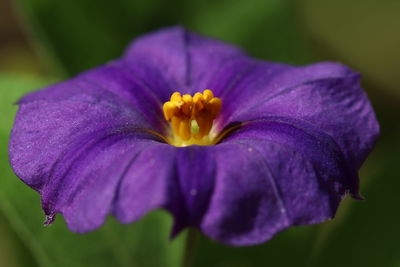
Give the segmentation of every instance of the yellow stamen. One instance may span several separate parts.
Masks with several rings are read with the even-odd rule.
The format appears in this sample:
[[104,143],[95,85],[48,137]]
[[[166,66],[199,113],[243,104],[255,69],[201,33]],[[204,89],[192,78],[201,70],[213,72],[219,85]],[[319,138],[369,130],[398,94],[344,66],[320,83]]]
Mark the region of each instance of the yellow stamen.
[[170,140],[170,143],[177,146],[183,146],[195,144],[200,145],[208,145],[213,144],[213,138],[209,136],[213,125],[213,122],[220,112],[222,105],[222,100],[214,96],[213,91],[206,89],[201,93],[197,93],[192,96],[187,94],[182,96],[179,92],[176,92],[171,95],[170,101],[163,104],[164,118],[171,123],[172,133]]
[[212,91],[208,89],[207,89],[205,90],[204,90],[203,94],[204,100],[208,102],[209,101],[213,98],[214,98],[214,95]]
[[182,98],[180,93],[178,92],[174,92],[171,96],[170,101],[173,102],[177,102],[181,101]]
[[164,115],[165,119],[169,121],[170,120],[171,120],[173,116],[178,111],[178,107],[173,103],[171,102],[167,102],[163,105]]

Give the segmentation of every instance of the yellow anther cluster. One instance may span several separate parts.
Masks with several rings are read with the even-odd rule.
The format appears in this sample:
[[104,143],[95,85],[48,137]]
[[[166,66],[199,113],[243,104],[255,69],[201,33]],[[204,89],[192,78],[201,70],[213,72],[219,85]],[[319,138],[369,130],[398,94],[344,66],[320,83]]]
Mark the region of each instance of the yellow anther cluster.
[[197,93],[193,96],[186,94],[182,96],[179,92],[173,93],[169,101],[164,104],[163,108],[165,119],[171,123],[173,134],[181,139],[185,141],[193,139],[199,140],[208,135],[212,127],[214,119],[215,119],[221,110],[222,102],[219,98],[215,97],[212,91],[207,89],[201,93]]

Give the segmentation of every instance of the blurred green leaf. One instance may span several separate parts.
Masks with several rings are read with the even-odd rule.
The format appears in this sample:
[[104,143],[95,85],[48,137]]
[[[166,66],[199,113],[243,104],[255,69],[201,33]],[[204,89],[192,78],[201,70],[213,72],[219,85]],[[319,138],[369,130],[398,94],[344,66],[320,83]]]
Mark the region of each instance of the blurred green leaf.
[[376,170],[371,169],[370,163],[364,173],[364,177],[370,178],[366,181],[362,180],[363,186],[362,193],[367,200],[359,202],[349,201],[344,202],[346,207],[341,209],[336,222],[319,233],[320,241],[319,245],[314,252],[311,267],[334,267],[338,266],[349,267],[357,266],[370,267],[381,266],[396,267],[400,262],[399,246],[400,234],[399,228],[400,222],[400,214],[397,207],[400,202],[399,190],[400,186],[399,174],[400,170],[400,143],[398,139],[400,132],[398,128],[393,135],[395,139],[386,139],[384,144],[380,143],[379,149],[375,151],[374,156],[369,162],[379,163]]
[[367,80],[376,86],[378,92],[383,90],[399,99],[400,94],[400,81],[398,73],[400,57],[399,49],[400,43],[400,36],[399,32],[400,24],[400,1],[396,0],[338,0],[334,1],[326,0],[300,0],[298,6],[299,24],[313,40],[316,48],[323,59],[341,61],[360,71]]
[[93,1],[88,0],[55,1],[49,0],[19,0],[20,11],[27,17],[27,22],[34,31],[32,35],[40,39],[47,50],[52,52],[64,66],[70,75],[106,62],[121,55],[124,49],[131,39],[140,34],[159,27],[159,25],[168,25],[176,23],[175,19],[180,17],[183,12],[179,9],[182,5],[177,2],[173,9],[168,1],[140,1],[118,0],[114,1],[102,0]]
[[310,251],[314,243],[316,231],[320,226],[307,226],[305,227],[297,227],[281,232],[271,240],[264,244],[257,246],[235,248],[218,244],[202,237],[199,244],[196,259],[196,267],[208,266],[209,267],[249,267],[272,266],[289,266],[304,267],[308,266]]
[[36,30],[32,35],[40,38],[46,46],[48,51],[52,51],[57,56],[70,74],[74,74],[83,70],[106,62],[121,55],[124,49],[130,41],[141,34],[166,26],[180,24],[196,31],[240,45],[251,54],[265,59],[293,63],[304,63],[309,61],[310,54],[303,37],[297,28],[296,18],[292,1],[272,0],[251,0],[247,1],[233,0],[206,1],[202,0],[185,1],[181,0],[169,1],[160,0],[143,1],[116,0],[111,2],[107,0],[97,0],[95,3],[91,0],[54,1],[48,0],[19,0],[21,8],[27,16],[29,25],[33,25]]
[[27,247],[22,241],[14,230],[9,221],[5,217],[0,207],[0,266],[5,267],[22,267],[20,266],[29,267],[37,267],[31,253]]
[[166,213],[161,211],[150,214],[135,224],[123,226],[111,218],[100,230],[83,235],[74,234],[68,230],[61,215],[51,227],[43,227],[44,216],[40,206],[40,200],[38,194],[20,181],[13,173],[8,163],[7,144],[13,118],[17,108],[13,103],[26,92],[48,83],[49,81],[34,78],[0,75],[0,169],[2,170],[0,182],[0,207],[12,226],[32,252],[39,265],[43,267],[60,267],[121,266],[151,267],[156,266],[177,266],[181,260],[182,242],[183,235],[173,242],[169,241],[169,232],[171,224],[171,217]]
[[304,64],[309,62],[312,58],[312,54],[304,37],[297,26],[296,6],[294,1],[270,0],[251,0],[247,1],[235,0],[226,0],[212,1],[194,0],[192,5],[193,7],[190,14],[197,14],[190,17],[188,24],[195,30],[203,33],[241,46],[253,56],[257,58],[274,61],[280,61],[295,64]]

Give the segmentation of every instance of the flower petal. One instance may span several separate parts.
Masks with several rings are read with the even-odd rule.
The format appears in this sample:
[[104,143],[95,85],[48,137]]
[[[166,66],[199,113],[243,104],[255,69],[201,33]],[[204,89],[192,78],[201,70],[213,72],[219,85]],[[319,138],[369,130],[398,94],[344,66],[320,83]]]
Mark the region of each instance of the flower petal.
[[[271,83],[277,75],[295,68],[288,65],[269,62],[257,61],[247,56],[237,48],[231,45],[195,34],[191,33],[180,27],[172,27],[155,32],[135,40],[127,50],[124,58],[132,64],[138,64],[157,73],[162,73],[174,91],[191,94],[206,89],[212,89],[216,96],[222,99],[223,103],[222,110],[223,118],[230,115],[249,99],[255,98],[266,89],[265,85]],[[222,128],[224,119],[217,121],[217,127]],[[168,96],[164,96],[164,101],[168,101]]]
[[131,165],[121,183],[119,192],[116,200],[114,213],[119,220],[125,223],[129,223],[138,219],[146,213],[152,210],[160,208],[164,208],[170,211],[175,216],[175,225],[173,231],[173,235],[177,234],[182,228],[189,226],[198,226],[208,206],[209,200],[213,189],[215,165],[213,155],[210,148],[195,146],[180,148],[172,147],[168,145],[159,144],[151,147],[142,152]]
[[180,199],[180,192],[175,175],[175,170],[176,148],[163,144],[157,144],[149,147],[141,153],[137,155],[135,159],[127,169],[123,179],[121,180],[114,206],[113,212],[118,219],[124,223],[129,223],[138,219],[148,212],[152,210],[168,206],[168,203],[174,200]]
[[332,63],[321,63],[292,70],[277,76],[270,84],[266,86],[264,92],[256,94],[257,98],[251,96],[248,101],[238,104],[239,108],[226,118],[226,123],[237,121],[245,121],[259,118],[268,115],[284,116],[303,120],[312,124],[331,136],[340,147],[348,160],[358,169],[361,165],[372,148],[379,131],[379,127],[372,108],[367,96],[359,84],[359,75],[341,65]]
[[63,214],[69,228],[73,231],[82,233],[96,229],[104,223],[106,216],[110,214],[113,210],[119,186],[127,171],[140,153],[145,149],[153,145],[158,142],[148,140],[144,140],[124,134],[118,136],[116,135],[105,139],[98,143],[92,148],[79,153],[79,157],[72,162],[68,162],[70,167],[60,167],[53,173],[53,178],[45,188],[42,195],[43,206],[48,216],[54,216],[55,212]]
[[236,144],[220,144],[215,151],[216,157],[217,171],[215,179],[215,188],[208,208],[200,227],[203,232],[208,236],[220,242],[231,245],[247,245],[260,243],[268,239],[277,232],[287,227],[289,223],[287,219],[281,199],[277,193],[275,185],[268,179],[269,175],[261,157],[257,157],[253,155],[249,155],[247,146]]
[[161,132],[164,130],[166,123],[162,116],[162,112],[161,108],[163,99],[172,92],[167,90],[168,86],[161,76],[154,72],[145,70],[145,68],[136,64],[129,64],[121,59],[108,64],[83,73],[76,77],[67,81],[53,85],[36,92],[29,94],[19,101],[19,104],[24,104],[40,100],[50,102],[57,102],[74,97],[79,100],[79,96],[89,96],[96,100],[105,102],[106,101],[115,106],[127,110],[133,110],[141,117],[150,123],[152,129]]
[[142,131],[142,127],[147,127],[151,129],[150,125],[134,110],[127,109],[122,106],[114,105],[107,99],[97,98],[87,95],[79,95],[55,102],[49,102],[45,100],[38,100],[21,104],[12,132],[9,148],[11,163],[17,175],[26,183],[37,190],[41,190],[44,185],[54,178],[52,172],[56,164],[65,165],[65,157],[69,152],[72,160],[75,152],[88,147],[93,143],[107,136],[116,135],[120,132],[126,132],[130,135],[134,135],[139,137],[157,139],[153,136],[150,136]]
[[175,232],[186,226],[199,226],[208,208],[209,202],[214,189],[214,180],[216,173],[216,168],[215,147],[211,146],[206,147],[196,146],[189,146],[179,150],[177,160],[177,169],[181,191],[185,201],[187,213],[186,220],[180,219],[176,221]]
[[241,113],[245,110],[255,106],[255,104],[275,96],[288,89],[298,85],[312,81],[330,78],[342,77],[348,74],[348,70],[341,65],[335,63],[325,62],[299,67],[289,66],[291,65],[276,64],[260,61],[255,61],[248,71],[243,74],[230,89],[226,90],[223,94],[229,94],[230,99],[224,99],[229,105],[235,104],[225,109],[222,118],[219,119],[224,122],[229,121],[236,116],[236,114]]
[[301,225],[317,223],[333,217],[340,201],[346,192],[350,191],[357,195],[358,188],[356,172],[348,166],[342,153],[332,138],[310,126],[299,121],[280,118],[270,117],[262,120],[251,122],[229,137],[216,148],[217,169],[215,187],[211,202],[201,227],[206,234],[219,241],[232,245],[250,245],[262,243],[268,240],[279,231],[293,225]]
[[130,62],[135,62],[164,74],[169,83],[173,89],[182,93],[192,93],[214,86],[209,82],[214,80],[220,84],[226,84],[240,72],[247,68],[247,65],[253,61],[247,57],[236,47],[216,40],[191,33],[180,27],[171,27],[144,36],[134,41],[126,51],[125,58]]

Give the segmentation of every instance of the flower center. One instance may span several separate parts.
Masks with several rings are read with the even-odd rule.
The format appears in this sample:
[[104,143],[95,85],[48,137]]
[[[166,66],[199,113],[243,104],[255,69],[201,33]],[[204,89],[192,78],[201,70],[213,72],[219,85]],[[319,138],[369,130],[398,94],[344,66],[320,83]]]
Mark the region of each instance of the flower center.
[[168,139],[169,143],[176,146],[201,145],[211,145],[215,143],[214,140],[216,135],[211,133],[213,122],[221,110],[222,102],[219,98],[215,97],[212,91],[207,89],[201,93],[197,93],[192,96],[187,94],[182,96],[179,92],[172,93],[170,100],[163,105],[164,116],[167,121],[170,122],[172,130],[171,138]]

